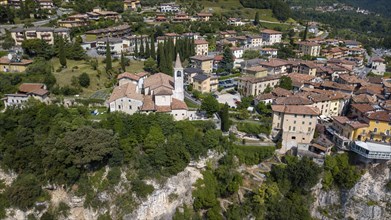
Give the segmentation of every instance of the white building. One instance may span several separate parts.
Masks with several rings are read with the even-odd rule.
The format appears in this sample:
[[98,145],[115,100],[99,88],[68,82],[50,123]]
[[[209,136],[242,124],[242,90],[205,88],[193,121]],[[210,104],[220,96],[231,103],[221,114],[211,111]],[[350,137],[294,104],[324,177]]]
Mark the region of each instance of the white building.
[[242,26],[246,24],[246,23],[241,20],[241,18],[230,18],[227,20],[227,24],[229,25],[238,26]]
[[134,75],[127,73],[121,74],[119,77],[119,86],[115,87],[111,96],[108,102],[111,111],[119,111],[131,114],[138,112],[145,113],[164,113],[171,114],[175,120],[183,120],[192,117],[188,111],[187,105],[184,101],[184,71],[178,54],[174,69],[174,78],[164,73],[159,73],[149,76],[144,73]]
[[272,48],[262,48],[260,51],[260,55],[263,56],[267,56],[269,58],[276,58],[278,54],[278,49]]
[[362,157],[364,161],[369,162],[387,160],[391,160],[391,145],[386,143],[379,143],[369,142],[355,141],[353,145],[352,143],[351,150]]
[[282,32],[277,31],[268,29],[263,29],[261,33],[262,35],[263,43],[264,47],[266,45],[272,45],[283,42],[282,41]]
[[107,43],[109,43],[110,49],[112,54],[121,54],[124,48],[123,47],[123,40],[120,38],[102,38],[97,40],[96,45],[97,53],[100,54],[106,54],[106,49]]
[[180,12],[180,6],[174,3],[164,3],[160,5],[160,12],[167,13],[176,13]]
[[31,98],[38,100],[45,103],[50,103],[49,95],[49,91],[47,90],[46,85],[39,83],[22,83],[19,87],[18,92],[14,94],[5,94],[5,98],[2,99],[6,108],[9,107],[19,107],[21,106]]
[[386,71],[386,67],[385,60],[381,58],[373,58],[372,61],[372,72],[377,75],[384,75],[384,74]]
[[262,43],[263,41],[262,36],[246,36],[247,40],[247,47],[251,48],[256,47],[261,47],[263,43]]
[[239,58],[239,59],[243,57],[244,50],[242,49],[244,48],[232,47],[231,50],[232,52],[235,57],[235,58]]

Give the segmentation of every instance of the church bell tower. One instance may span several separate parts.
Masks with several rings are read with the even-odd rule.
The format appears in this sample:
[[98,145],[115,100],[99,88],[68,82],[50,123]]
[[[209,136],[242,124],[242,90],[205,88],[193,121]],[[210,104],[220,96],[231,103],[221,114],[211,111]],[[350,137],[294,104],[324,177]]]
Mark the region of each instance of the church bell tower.
[[184,101],[184,70],[182,66],[179,54],[177,54],[176,60],[174,68],[174,84],[175,82],[174,98],[175,98],[181,101]]

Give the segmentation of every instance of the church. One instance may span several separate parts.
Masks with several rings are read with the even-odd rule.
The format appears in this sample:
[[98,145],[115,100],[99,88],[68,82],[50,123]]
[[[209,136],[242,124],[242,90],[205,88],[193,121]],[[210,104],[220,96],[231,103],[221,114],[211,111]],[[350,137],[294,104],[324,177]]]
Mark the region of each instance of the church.
[[119,111],[129,114],[133,114],[137,112],[144,113],[164,113],[171,114],[175,120],[183,120],[188,118],[188,108],[184,100],[184,71],[178,54],[175,63],[173,77],[163,73],[158,73],[151,75],[144,72],[136,74],[126,73],[128,72],[123,73],[118,76],[118,86],[115,87],[107,103],[108,103],[111,112]]

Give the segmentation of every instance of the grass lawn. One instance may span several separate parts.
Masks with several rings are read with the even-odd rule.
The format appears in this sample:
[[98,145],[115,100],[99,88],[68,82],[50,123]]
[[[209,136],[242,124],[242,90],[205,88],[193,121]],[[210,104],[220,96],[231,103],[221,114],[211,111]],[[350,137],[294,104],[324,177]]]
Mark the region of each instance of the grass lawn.
[[190,101],[189,99],[185,98],[185,103],[187,104],[188,108],[191,108],[198,109],[200,106]]
[[201,2],[205,9],[205,10],[209,10],[209,9],[213,10],[213,12],[219,13],[233,11],[239,10],[243,12],[242,15],[243,18],[252,19],[254,19],[255,15],[258,10],[260,17],[261,20],[272,21],[278,21],[277,19],[273,17],[273,12],[269,9],[259,9],[245,8],[241,5],[239,0],[220,0],[217,2],[213,2],[205,0],[201,1]]
[[[95,96],[101,97],[105,97],[105,94],[100,93],[107,93],[111,91],[105,86],[111,86],[110,81],[104,70],[105,66],[102,62],[103,58],[98,58],[99,61],[98,70],[93,70],[89,64],[85,61],[81,61],[67,60],[67,68],[59,72],[56,71],[60,66],[58,58],[52,58],[51,62],[54,68],[54,76],[56,77],[57,83],[60,87],[71,85],[71,80],[73,76],[77,77],[84,72],[88,74],[90,78],[90,86],[87,88],[83,88],[83,93],[82,91],[81,97],[86,98],[92,96],[92,98],[98,98]],[[143,61],[131,61],[129,66],[126,68],[127,72],[134,73],[143,71]],[[120,66],[119,62],[113,62],[113,69],[117,70]]]

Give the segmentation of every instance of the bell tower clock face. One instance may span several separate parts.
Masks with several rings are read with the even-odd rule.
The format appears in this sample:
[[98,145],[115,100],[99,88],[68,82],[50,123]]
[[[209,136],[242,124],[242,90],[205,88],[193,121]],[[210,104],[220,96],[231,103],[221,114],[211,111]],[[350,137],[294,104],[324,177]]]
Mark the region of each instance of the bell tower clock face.
[[176,77],[177,76],[178,77],[182,77],[182,75],[181,71],[177,71]]

